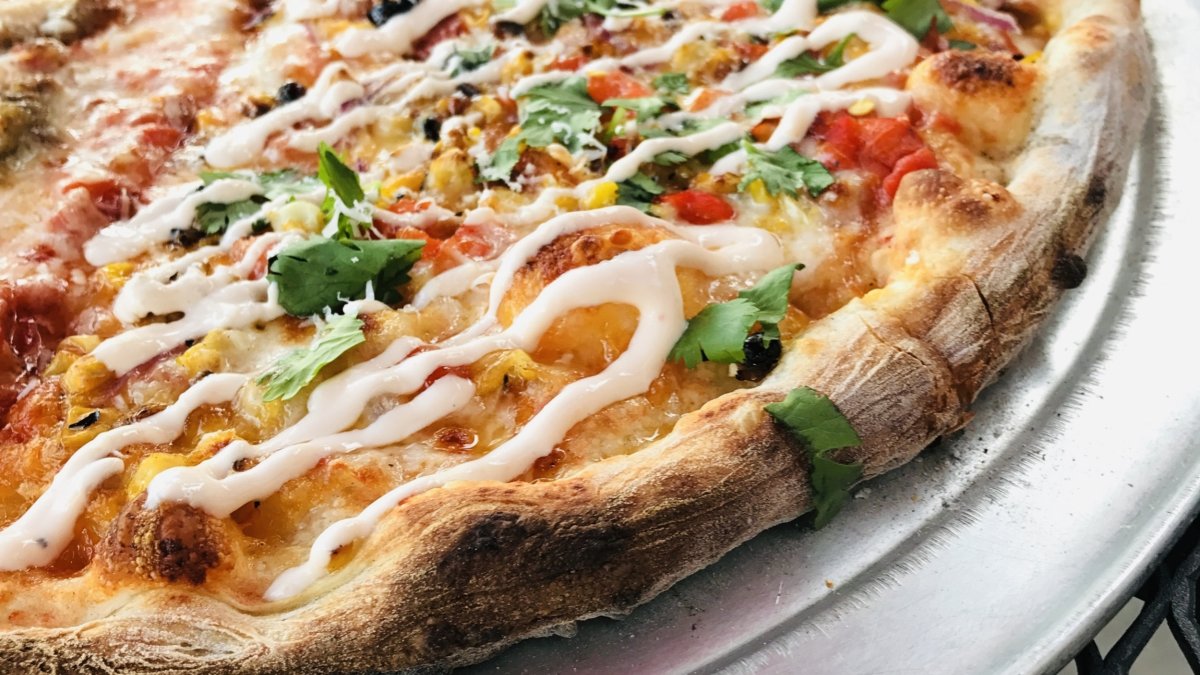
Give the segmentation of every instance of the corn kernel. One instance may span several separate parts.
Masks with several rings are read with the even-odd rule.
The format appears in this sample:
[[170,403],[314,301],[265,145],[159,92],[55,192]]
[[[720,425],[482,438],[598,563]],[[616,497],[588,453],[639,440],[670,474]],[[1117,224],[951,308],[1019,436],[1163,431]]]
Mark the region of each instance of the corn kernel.
[[502,67],[501,72],[501,81],[506,84],[511,84],[533,72],[533,62],[531,54],[527,51],[523,50],[520,54],[507,60]]
[[848,107],[848,112],[854,116],[864,116],[874,111],[876,106],[875,101],[868,98],[863,98]]
[[417,169],[412,171],[390,177],[383,182],[380,189],[381,202],[380,206],[389,204],[403,193],[419,191],[425,179],[425,171]]
[[203,131],[218,126],[222,126],[222,120],[209,109],[199,111],[196,116],[196,123],[199,131]]
[[615,204],[618,194],[618,184],[609,180],[601,183],[592,191],[587,200],[585,206],[588,209],[596,209],[601,208]]
[[534,379],[539,374],[539,366],[525,351],[517,349],[494,354],[489,358],[483,360],[476,375],[478,394],[485,395],[497,391],[509,381],[515,379],[526,381]]
[[206,373],[218,372],[222,370],[224,365],[223,353],[236,349],[229,338],[228,332],[223,330],[217,330],[210,333],[201,340],[190,347],[176,358],[176,362],[186,370],[194,378]]
[[65,450],[73,452],[78,449],[101,433],[112,428],[118,418],[116,411],[110,408],[95,409],[87,406],[70,405],[65,416],[66,421],[60,432],[60,440]]
[[1040,50],[1039,50],[1027,55],[1022,59],[1022,63],[1032,64],[1038,62],[1042,57],[1044,53]]
[[429,182],[431,188],[440,192],[448,203],[452,206],[468,195],[474,192],[474,175],[473,162],[468,154],[460,149],[456,148],[443,153],[432,161],[429,171]]
[[468,138],[475,140],[479,139],[482,133],[480,127],[471,127],[467,133]]
[[95,390],[106,383],[111,379],[112,374],[102,362],[90,355],[86,355],[79,358],[72,363],[62,375],[61,383],[68,396],[87,393]]
[[151,453],[140,462],[130,478],[126,488],[127,495],[131,500],[144,492],[154,477],[168,469],[186,465],[187,461],[186,456],[170,453]]
[[267,219],[275,231],[295,231],[315,234],[320,232],[324,226],[324,217],[319,206],[309,202],[300,200],[294,200],[268,214]]
[[774,198],[770,195],[761,179],[755,179],[748,187],[748,192],[754,200],[760,203],[767,204],[772,202]]
[[135,269],[135,265],[130,262],[120,262],[107,265],[102,268],[102,272],[107,282],[115,289],[120,289],[132,275]]
[[92,351],[100,342],[100,338],[95,335],[77,335],[68,337],[61,341],[55,354],[45,372],[47,376],[59,375],[65,372],[79,357]]
[[490,95],[480,95],[474,102],[473,107],[483,115],[485,122],[490,123],[495,121],[501,117],[504,112],[503,108],[494,96]]

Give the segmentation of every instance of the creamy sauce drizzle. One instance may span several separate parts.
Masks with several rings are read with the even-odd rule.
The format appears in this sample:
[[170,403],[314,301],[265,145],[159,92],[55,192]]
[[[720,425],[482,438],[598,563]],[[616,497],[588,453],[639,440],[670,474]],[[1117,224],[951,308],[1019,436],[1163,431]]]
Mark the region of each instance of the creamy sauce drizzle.
[[[330,456],[396,444],[468,404],[474,394],[473,382],[450,374],[424,386],[438,368],[470,364],[496,350],[533,349],[554,320],[574,309],[615,302],[636,307],[640,318],[628,348],[602,372],[567,385],[511,439],[484,456],[404,482],[356,516],[336,522],[316,538],[305,563],[282,574],[266,593],[271,601],[295,596],[324,575],[333,551],[367,535],[387,512],[409,497],[460,480],[513,480],[551,450],[576,423],[616,402],[646,392],[686,324],[676,268],[691,267],[713,276],[770,269],[785,261],[779,240],[762,230],[724,225],[682,228],[622,206],[557,215],[561,196],[585,197],[602,181],[622,182],[661,152],[697,153],[739,140],[761,118],[781,119],[764,148],[774,150],[803,138],[816,115],[870,98],[883,115],[901,114],[910,101],[903,92],[880,88],[832,92],[846,84],[883,77],[916,59],[918,44],[906,32],[876,13],[849,11],[832,16],[806,36],[793,35],[778,42],[758,61],[726,78],[719,86],[731,92],[702,110],[662,116],[662,124],[727,117],[749,104],[800,92],[794,101],[767,105],[751,119],[727,122],[688,136],[648,139],[610,167],[604,177],[569,188],[545,188],[534,202],[503,218],[510,226],[538,225],[495,261],[466,263],[431,279],[412,299],[412,310],[489,283],[487,309],[477,323],[442,343],[429,346],[410,336],[397,339],[379,355],[322,382],[310,393],[305,417],[258,445],[236,440],[196,466],[168,469],[154,478],[147,489],[147,508],[169,501],[188,503],[219,517],[270,494]],[[232,225],[220,242],[134,275],[114,301],[114,314],[129,326],[151,315],[183,314],[177,320],[134,327],[102,343],[92,354],[118,375],[212,330],[245,326],[282,316],[273,285],[249,275],[261,257],[294,241],[296,235],[260,236],[240,260],[205,271],[208,261],[249,234],[258,213]],[[496,83],[509,60],[534,47],[513,39],[507,52],[476,70],[453,77],[444,69],[455,48],[480,44],[469,36],[438,44],[424,62],[404,60],[358,77],[340,60],[327,65],[305,96],[231,129],[208,142],[204,159],[215,168],[236,168],[256,161],[274,135],[296,150],[314,150],[320,142],[334,143],[356,129],[465,84]],[[250,376],[225,374],[203,378],[163,411],[144,420],[100,434],[73,455],[46,491],[22,517],[0,532],[0,570],[48,564],[65,547],[91,492],[106,478],[123,470],[120,449],[134,443],[167,443],[178,437],[191,411],[233,399]],[[610,224],[664,228],[678,237],[561,274],[503,329],[496,315],[518,271],[545,246],[564,234]],[[223,179],[206,186],[185,184],[141,210],[132,220],[110,226],[86,244],[89,263],[100,266],[141,256],[192,224],[199,204],[236,202],[262,193],[255,181]],[[689,24],[663,44],[617,58],[595,60],[577,70],[534,74],[518,80],[508,93],[514,98],[540,85],[589,72],[650,66],[668,61],[682,45],[732,31],[766,36],[813,29],[817,14],[816,0],[787,0],[772,16],[733,22],[703,21]],[[426,1],[377,29],[350,28],[335,40],[335,49],[345,57],[406,52],[439,21],[481,0]],[[869,52],[821,76],[792,80],[773,78],[780,62],[826,46],[852,33],[869,43]],[[285,18],[295,21],[331,16],[342,10],[340,0],[285,0]],[[424,227],[454,215],[438,206],[406,215],[358,205],[391,224]],[[528,23],[549,0],[523,0],[493,20]],[[355,428],[371,402],[381,396],[409,397],[361,428]],[[713,167],[714,174],[741,169],[746,157],[738,150]],[[467,214],[465,222],[495,220],[498,214],[482,207]],[[347,312],[374,311],[383,307],[370,299],[347,305]],[[428,147],[413,146],[416,162],[428,160]],[[256,462],[241,472],[233,469],[244,458]]]

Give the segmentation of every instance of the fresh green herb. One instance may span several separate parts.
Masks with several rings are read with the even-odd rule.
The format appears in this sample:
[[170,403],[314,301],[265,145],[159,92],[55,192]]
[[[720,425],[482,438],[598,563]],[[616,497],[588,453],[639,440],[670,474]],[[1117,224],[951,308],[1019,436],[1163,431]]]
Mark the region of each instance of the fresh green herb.
[[761,180],[768,193],[774,196],[783,193],[797,198],[799,189],[804,188],[813,196],[818,195],[835,182],[831,173],[819,162],[805,157],[786,146],[775,152],[761,150],[744,140],[741,145],[747,154],[747,168],[738,187],[739,191],[744,190],[756,180]]
[[562,25],[587,13],[616,18],[631,18],[661,14],[668,8],[650,6],[624,0],[550,0],[539,13],[537,19],[539,27],[546,37],[553,37]]
[[[198,175],[206,186],[223,179],[257,182],[263,189],[263,194],[230,203],[209,202],[198,205],[196,213],[196,228],[207,235],[223,234],[233,223],[258,213],[264,203],[282,196],[300,194],[310,191],[318,184],[310,177],[302,175],[290,168],[278,171],[257,174],[226,172],[202,172]],[[265,221],[261,220],[255,222],[255,230],[266,226]]]
[[424,242],[417,240],[347,240],[339,241],[322,238],[314,238],[288,247],[270,260],[268,278],[277,284],[280,305],[291,315],[308,316],[325,310],[338,311],[349,301],[364,298],[369,283],[376,299],[386,303],[398,301],[400,297],[398,287],[408,280],[407,272],[419,258]]
[[688,161],[690,157],[682,152],[674,150],[669,150],[658,154],[651,160],[655,165],[671,167],[682,164]]
[[775,13],[782,6],[783,0],[759,0],[759,4],[771,14]]
[[949,16],[942,7],[939,0],[884,0],[882,7],[889,17],[912,34],[919,40],[924,38],[929,32],[931,25],[935,26],[938,32],[945,33],[953,28],[953,24]]
[[496,45],[487,45],[475,50],[461,50],[456,49],[448,59],[444,67],[449,68],[451,77],[456,77],[464,73],[476,70],[490,61],[494,57]]
[[350,207],[363,200],[365,195],[356,172],[344,163],[327,143],[321,142],[318,149],[318,177],[345,205]]
[[588,96],[586,80],[581,77],[572,77],[557,83],[544,85],[531,89],[524,97],[520,122],[521,130],[517,135],[506,140],[479,170],[484,180],[506,180],[519,158],[520,142],[536,148],[545,147],[555,142],[560,143],[573,153],[578,152],[587,144],[596,144],[594,136],[601,118],[601,107]]
[[508,179],[520,158],[521,146],[521,139],[519,135],[506,138],[486,162],[479,165],[480,177],[482,181],[503,181]]
[[784,318],[788,305],[788,297],[794,272],[804,266],[799,264],[791,264],[773,270],[765,275],[751,288],[741,291],[738,298],[727,302],[710,304],[689,320],[687,328],[672,349],[668,358],[673,361],[682,360],[688,368],[693,368],[703,360],[721,363],[741,363],[745,361],[744,344],[754,324],[761,324],[765,341],[779,340],[778,323]]
[[639,171],[627,180],[619,183],[616,204],[631,206],[644,212],[648,212],[654,198],[663,193],[664,189],[656,183],[654,179]]
[[[943,9],[939,0],[871,0],[875,4],[881,6],[889,18],[904,28],[919,40],[925,38],[933,24],[941,34],[954,28],[949,16]],[[856,0],[818,0],[818,10],[823,14],[845,5]]]
[[311,344],[306,347],[294,349],[284,354],[256,379],[257,383],[265,386],[262,397],[264,401],[291,399],[313,380],[321,369],[355,346],[366,341],[362,331],[364,323],[354,315],[344,315],[330,320],[317,332]]
[[606,107],[618,108],[633,111],[639,120],[646,120],[657,116],[668,103],[657,95],[637,98],[613,98],[604,101],[602,105]]
[[806,53],[798,57],[784,61],[778,67],[775,74],[779,77],[792,78],[802,75],[816,74],[817,75],[834,70],[845,65],[844,56],[845,49],[849,42],[855,35],[850,33],[836,44],[824,58],[819,58]]
[[978,48],[976,44],[968,41],[953,39],[947,40],[950,48],[961,51],[972,51]]
[[221,203],[211,202],[198,205],[196,211],[196,227],[206,235],[214,235],[224,233],[229,226],[238,221],[258,213],[267,200],[258,197],[229,203]]
[[[345,164],[328,144],[322,141],[318,148],[318,178],[328,188],[322,207],[327,222],[335,223],[338,237],[344,239],[351,239],[360,236],[361,226],[370,222],[346,213],[358,204],[364,200],[365,194],[356,172]],[[345,207],[341,209],[336,208],[335,199]]]
[[764,109],[770,106],[784,105],[793,101],[809,93],[801,90],[793,90],[779,96],[769,99],[755,102],[746,107],[744,114],[747,119],[752,119],[758,117]]
[[860,463],[843,464],[831,458],[830,453],[836,449],[861,446],[861,438],[829,398],[808,387],[801,387],[791,391],[783,401],[767,405],[763,408],[803,443],[812,463],[812,482],[816,512],[814,527],[823,528],[841,509],[849,496],[849,490],[862,476],[862,467]]
[[493,13],[498,14],[512,9],[517,5],[516,0],[492,0],[492,5]]
[[666,96],[687,94],[691,89],[687,74],[680,72],[669,72],[659,75],[653,79],[653,85],[660,94]]

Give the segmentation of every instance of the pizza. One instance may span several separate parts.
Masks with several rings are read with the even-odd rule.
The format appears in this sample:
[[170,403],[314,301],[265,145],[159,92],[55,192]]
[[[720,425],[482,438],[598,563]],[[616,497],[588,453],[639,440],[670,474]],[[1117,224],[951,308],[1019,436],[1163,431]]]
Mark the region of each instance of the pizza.
[[13,0],[0,7],[0,235],[0,656],[9,671],[322,673],[446,668],[480,661],[520,639],[568,631],[580,619],[625,613],[764,529],[812,511],[812,527],[830,523],[856,484],[898,466],[970,420],[970,404],[1029,338],[1063,292],[1083,282],[1087,244],[1115,201],[1150,98],[1145,40],[1133,0],[276,0]]

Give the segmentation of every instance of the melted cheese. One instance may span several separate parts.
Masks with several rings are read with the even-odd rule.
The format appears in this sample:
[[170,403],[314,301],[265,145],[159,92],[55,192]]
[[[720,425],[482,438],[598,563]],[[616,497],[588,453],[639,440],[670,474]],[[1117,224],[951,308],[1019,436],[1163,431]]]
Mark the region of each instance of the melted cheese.
[[[879,88],[835,92],[844,85],[875,79],[908,65],[917,55],[917,41],[886,19],[871,12],[851,11],[834,15],[808,34],[784,37],[754,64],[723,79],[719,86],[731,92],[702,110],[663,116],[669,127],[694,119],[730,118],[748,104],[800,92],[794,101],[765,106],[758,114],[688,135],[647,139],[609,167],[604,176],[570,188],[546,187],[534,200],[504,214],[483,206],[465,213],[464,224],[500,222],[512,229],[534,228],[492,262],[468,262],[434,277],[412,298],[411,311],[488,284],[488,304],[480,320],[435,345],[405,334],[395,339],[375,357],[348,368],[311,389],[304,417],[257,444],[235,439],[201,464],[162,471],[147,485],[147,509],[169,501],[188,503],[221,518],[252,500],[265,498],[329,457],[394,445],[466,407],[476,393],[473,381],[453,374],[432,378],[441,369],[471,365],[494,351],[533,351],[556,320],[575,310],[612,304],[636,307],[638,320],[627,347],[600,371],[565,385],[509,439],[481,457],[463,460],[401,483],[357,515],[332,524],[313,541],[307,562],[282,574],[266,593],[269,600],[291,598],[325,573],[333,551],[369,534],[382,517],[406,498],[459,480],[513,480],[550,452],[575,425],[611,405],[647,391],[687,323],[677,270],[689,267],[713,278],[768,270],[787,260],[780,240],[762,229],[724,225],[681,227],[621,206],[559,215],[560,203],[583,200],[602,182],[623,182],[664,151],[692,155],[735,142],[764,117],[780,119],[764,148],[775,150],[802,139],[819,111],[841,109],[868,98],[885,114],[900,114],[910,101],[902,92]],[[484,44],[479,34],[439,43],[425,61],[401,60],[358,72],[345,60],[327,64],[305,96],[224,131],[208,143],[203,158],[214,168],[234,168],[257,162],[275,136],[292,149],[312,152],[321,142],[334,143],[382,119],[415,115],[414,106],[463,86],[499,82],[509,64],[527,52],[547,58],[558,46],[537,47],[513,39],[507,51],[478,69],[454,77],[444,71],[449,57],[457,48]],[[283,316],[273,285],[250,274],[259,260],[294,240],[295,235],[263,235],[233,264],[213,265],[211,260],[248,234],[257,214],[234,223],[218,244],[149,267],[130,278],[114,302],[114,313],[128,328],[98,346],[92,354],[117,375],[213,330],[244,327]],[[45,565],[65,546],[90,493],[106,478],[124,469],[119,450],[132,443],[167,443],[179,437],[189,413],[201,406],[232,400],[250,379],[229,374],[204,377],[158,415],[99,435],[74,454],[46,492],[21,518],[0,532],[0,569]],[[146,255],[192,224],[200,203],[235,203],[263,192],[253,180],[221,179],[209,185],[183,184],[146,206],[131,220],[111,226],[86,244],[87,261],[98,266]],[[519,270],[559,237],[609,225],[663,229],[676,237],[560,274],[504,328],[497,313]],[[515,98],[537,86],[585,73],[647,67],[670,61],[683,45],[733,32],[767,36],[811,30],[818,14],[815,0],[786,0],[774,15],[735,22],[701,21],[687,25],[662,44],[622,56],[591,61],[576,70],[538,73],[519,78],[508,92]],[[478,0],[425,1],[379,28],[349,28],[332,43],[342,58],[403,53],[444,18],[481,4]],[[869,44],[867,53],[821,76],[788,81],[773,77],[780,63],[810,50],[820,49],[853,33]],[[430,227],[455,215],[441,206],[398,215],[362,202],[355,217],[379,219],[392,226]],[[333,16],[341,9],[339,0],[288,0],[283,7],[286,20],[301,21]],[[536,17],[548,0],[524,0],[493,20],[527,22]],[[416,143],[394,161],[415,168],[428,159],[431,146]],[[740,169],[745,155],[739,150],[712,167],[716,174]],[[406,399],[371,419],[368,407],[382,396]],[[369,297],[346,306],[348,314],[383,310]],[[173,320],[135,325],[148,317],[177,315]],[[267,212],[283,204],[278,199],[262,208]],[[321,195],[299,196],[315,204]]]

